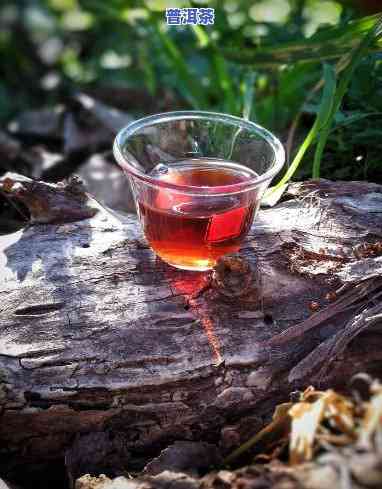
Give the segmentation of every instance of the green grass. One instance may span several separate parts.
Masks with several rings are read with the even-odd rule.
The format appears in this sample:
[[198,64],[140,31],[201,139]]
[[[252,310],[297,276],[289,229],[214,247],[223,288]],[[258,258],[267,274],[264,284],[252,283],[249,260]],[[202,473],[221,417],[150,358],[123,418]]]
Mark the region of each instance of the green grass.
[[[322,25],[310,38],[304,33],[308,20],[305,8],[315,0],[290,0],[291,11],[276,22],[258,19],[251,14],[252,1],[212,0],[207,4],[216,9],[215,25],[207,28],[201,26],[165,27],[163,7],[156,8],[154,1],[132,0],[33,0],[5,0],[0,9],[0,54],[5,61],[0,69],[0,119],[4,123],[23,109],[61,102],[64,97],[79,90],[101,87],[122,87],[147,91],[159,102],[163,94],[170,93],[177,107],[222,111],[253,120],[271,130],[287,144],[289,164],[277,187],[278,191],[291,178],[325,177],[382,179],[379,155],[382,151],[382,41],[379,15],[365,16],[343,3],[341,17],[332,26]],[[75,31],[65,19],[71,4],[90,21]],[[53,38],[62,43],[53,60],[48,62],[40,57],[46,43]],[[116,59],[130,56],[129,66],[109,67],[103,61],[110,51]],[[52,71],[60,78],[56,89],[46,89],[40,83]],[[132,108],[133,115],[140,116],[146,113],[147,107]],[[184,6],[202,6],[189,0],[183,2]],[[233,23],[235,16],[240,25]]]
[[[359,63],[367,53],[371,46],[372,46],[382,38],[382,15],[376,18],[373,25],[369,29],[367,33],[359,44],[353,48],[352,52],[345,56],[345,59],[348,63],[338,82],[338,87],[331,96],[331,102],[328,108],[328,116],[326,122],[321,129],[313,163],[312,174],[313,179],[320,177],[320,166],[323,153],[335,116],[340,108],[343,99],[348,89],[348,87],[356,68]],[[331,80],[327,81],[325,78],[325,83],[331,83]]]
[[[321,102],[313,126],[299,148],[297,153],[288,169],[278,184],[268,191],[268,195],[273,192],[277,192],[281,188],[291,179],[297,170],[306,152],[313,142],[317,139],[317,143],[312,168],[312,178],[319,178],[320,174],[321,161],[323,154],[335,117],[339,110],[344,96],[346,93],[351,79],[358,64],[369,50],[370,46],[374,44],[382,36],[382,15],[373,19],[373,23],[369,30],[349,54],[345,55],[339,63],[346,66],[339,78],[337,83],[336,78],[335,70],[332,65],[324,64],[323,79],[323,90]],[[356,120],[362,120],[359,114]]]

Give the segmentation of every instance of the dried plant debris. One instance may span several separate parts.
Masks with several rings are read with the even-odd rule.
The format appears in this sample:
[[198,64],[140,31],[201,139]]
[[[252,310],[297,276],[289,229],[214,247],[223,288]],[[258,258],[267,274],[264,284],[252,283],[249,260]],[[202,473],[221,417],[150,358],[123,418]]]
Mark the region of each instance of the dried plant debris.
[[0,489],[16,489],[14,485],[12,485],[12,486],[5,482],[4,480],[0,478]]
[[294,243],[289,242],[283,244],[283,250],[288,260],[289,268],[292,273],[298,273],[307,276],[334,274],[341,268],[342,264],[349,260],[347,253],[344,249],[336,249],[336,254],[328,249],[320,248],[316,251],[308,250]]
[[[290,401],[290,403],[284,403],[277,406],[273,415],[271,423],[263,428],[263,429],[229,455],[223,462],[228,465],[244,453],[258,444],[266,445],[273,444],[275,440],[278,441],[283,440],[287,437],[290,430],[290,419],[287,414],[293,405]],[[274,458],[268,455],[265,451],[261,456],[270,459]]]
[[301,395],[301,400],[293,405],[287,414],[292,418],[289,447],[289,459],[291,464],[299,463],[312,460],[315,449],[323,441],[336,445],[342,445],[351,442],[355,424],[354,420],[352,403],[347,399],[331,390],[325,391],[316,391],[311,386]]
[[309,309],[313,312],[314,312],[318,311],[320,307],[319,303],[315,301],[311,301],[309,305]]
[[374,437],[382,454],[382,386],[378,381],[374,381],[371,385],[370,389],[372,393],[372,397],[365,407],[364,415],[362,419],[358,440],[358,445],[363,448],[368,449],[372,448]]
[[201,480],[192,478],[180,472],[172,472],[167,470],[156,476],[146,476],[132,479],[122,476],[111,479],[103,474],[98,477],[93,477],[87,474],[78,479],[75,484],[75,489],[197,489],[201,488]]
[[353,252],[355,257],[359,260],[365,258],[380,256],[382,255],[382,241],[378,241],[374,243],[363,243],[353,248]]
[[[282,452],[277,449],[277,444],[282,448],[289,446],[288,461],[291,466],[311,461],[317,456],[326,453],[340,453],[344,450],[355,452],[359,450],[376,453],[380,458],[380,487],[382,487],[382,385],[379,381],[375,380],[370,383],[370,398],[366,401],[362,400],[360,396],[347,397],[329,389],[325,391],[319,391],[310,386],[303,392],[298,395],[298,399],[293,402],[282,404],[277,407],[271,423],[226,458],[225,462],[230,464],[237,459],[246,451],[261,452],[262,458],[271,452],[279,456]],[[269,460],[276,458],[267,456]]]
[[[291,242],[284,243],[282,247],[288,262],[290,272],[312,277],[319,275],[323,276],[327,275],[344,279],[344,272],[350,270],[355,267],[359,267],[360,260],[364,267],[372,268],[377,266],[374,259],[382,256],[382,241],[368,242],[365,241],[353,247],[338,247],[332,250],[321,247],[317,249],[307,249],[295,243]],[[367,259],[371,260],[368,263]]]

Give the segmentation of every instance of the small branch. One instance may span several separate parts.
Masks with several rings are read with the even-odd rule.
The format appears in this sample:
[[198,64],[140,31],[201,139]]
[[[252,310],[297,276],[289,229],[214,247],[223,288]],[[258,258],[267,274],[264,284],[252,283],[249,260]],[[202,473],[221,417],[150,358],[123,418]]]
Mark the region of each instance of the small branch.
[[271,338],[266,345],[273,347],[284,344],[293,339],[299,338],[308,331],[316,327],[320,326],[329,319],[340,313],[341,313],[360,300],[369,300],[369,294],[374,291],[382,285],[382,278],[375,278],[358,284],[341,297],[335,302],[329,305],[324,309],[314,314],[306,320],[296,325],[291,327],[279,334]]

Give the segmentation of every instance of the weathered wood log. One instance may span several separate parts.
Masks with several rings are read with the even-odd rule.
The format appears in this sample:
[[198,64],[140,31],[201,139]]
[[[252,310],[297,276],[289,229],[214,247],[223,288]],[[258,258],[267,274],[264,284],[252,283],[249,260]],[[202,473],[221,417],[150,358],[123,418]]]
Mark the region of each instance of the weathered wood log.
[[[1,449],[0,474],[13,476],[22,464],[35,464],[65,458],[72,480],[86,472],[114,475],[143,466],[148,457],[175,440],[202,440],[218,444],[223,454],[258,430],[280,400],[287,399],[290,392],[308,385],[345,387],[352,374],[363,370],[377,376],[382,374],[381,324],[382,268],[382,186],[370,183],[317,181],[291,185],[283,203],[260,212],[239,255],[250,264],[249,270],[227,264],[219,266],[212,281],[207,273],[184,272],[171,268],[155,257],[143,238],[135,216],[120,218],[86,197],[77,183],[66,188],[34,182],[12,175],[0,180],[0,189],[22,200],[30,208],[34,224],[1,239],[0,270],[0,405],[1,409],[0,438]],[[248,278],[247,273],[254,274],[247,291],[240,290],[240,283]],[[237,280],[235,273],[243,273],[243,280]]]

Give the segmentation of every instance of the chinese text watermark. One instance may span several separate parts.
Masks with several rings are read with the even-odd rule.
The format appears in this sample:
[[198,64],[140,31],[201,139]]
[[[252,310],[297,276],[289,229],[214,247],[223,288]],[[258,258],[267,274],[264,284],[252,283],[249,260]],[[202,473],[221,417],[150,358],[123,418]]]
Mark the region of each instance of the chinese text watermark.
[[168,25],[213,25],[215,18],[215,8],[166,8],[165,16]]

